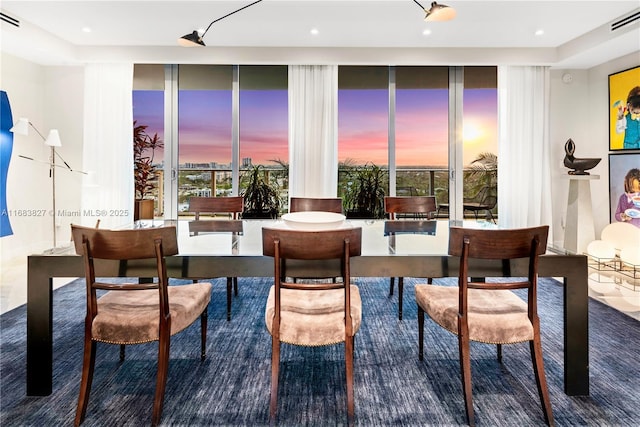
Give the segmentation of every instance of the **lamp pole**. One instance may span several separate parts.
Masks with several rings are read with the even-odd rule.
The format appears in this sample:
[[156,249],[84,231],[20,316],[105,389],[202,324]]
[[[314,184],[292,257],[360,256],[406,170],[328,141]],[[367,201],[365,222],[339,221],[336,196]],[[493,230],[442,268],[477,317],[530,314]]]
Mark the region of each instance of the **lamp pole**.
[[53,247],[54,251],[57,246],[57,242],[56,235],[57,237],[56,227],[57,225],[56,220],[57,216],[56,205],[55,188],[56,190],[55,169],[56,166],[55,161],[55,147],[51,145],[50,164],[50,176],[52,180],[52,205],[53,213],[52,211]]
[[[32,128],[42,139],[46,145],[50,146],[49,171],[49,175],[52,181],[52,211],[51,213],[53,229],[53,251],[57,246],[57,231],[56,188],[56,167],[65,167],[70,171],[74,171],[64,159],[57,153],[55,147],[61,145],[59,134],[57,129],[51,129],[46,137],[26,118],[20,118],[9,131],[27,136],[29,128]],[[56,164],[56,156],[59,156],[64,166]],[[34,161],[41,162],[30,157],[19,155],[19,157]],[[86,175],[86,172],[75,170],[75,171]]]

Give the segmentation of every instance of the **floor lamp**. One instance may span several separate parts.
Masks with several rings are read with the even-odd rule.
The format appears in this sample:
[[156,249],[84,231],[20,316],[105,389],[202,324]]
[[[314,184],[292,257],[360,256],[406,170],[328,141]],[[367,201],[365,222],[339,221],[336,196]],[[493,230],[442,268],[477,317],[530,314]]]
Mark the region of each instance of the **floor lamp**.
[[[57,216],[56,205],[56,186],[55,177],[56,167],[63,167],[70,171],[74,171],[64,159],[57,153],[56,148],[62,146],[59,134],[58,129],[51,129],[46,139],[43,134],[26,118],[20,118],[9,131],[14,133],[24,135],[28,135],[29,127],[33,128],[37,134],[41,137],[45,145],[49,146],[51,150],[50,158],[48,163],[50,168],[49,175],[52,180],[52,214],[53,236],[53,249],[57,248],[56,227],[56,220]],[[39,161],[30,157],[19,155],[19,157],[34,161]],[[64,166],[56,164],[56,156],[61,160]],[[85,172],[75,170],[75,172],[86,174]]]

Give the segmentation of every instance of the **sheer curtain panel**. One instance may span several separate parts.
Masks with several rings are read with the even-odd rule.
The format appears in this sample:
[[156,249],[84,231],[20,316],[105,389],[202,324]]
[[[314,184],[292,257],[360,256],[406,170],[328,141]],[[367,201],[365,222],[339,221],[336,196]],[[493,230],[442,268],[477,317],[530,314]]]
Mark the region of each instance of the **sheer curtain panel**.
[[552,224],[550,178],[549,107],[549,68],[540,66],[500,66],[498,70],[499,123],[498,196],[499,225],[508,228],[517,228]]
[[85,70],[83,169],[89,173],[84,179],[82,193],[83,225],[92,226],[100,219],[100,226],[107,228],[117,227],[133,221],[134,190],[133,177],[133,115],[132,106],[133,64],[87,64]]
[[337,191],[338,160],[337,149],[337,114],[338,70],[337,66],[289,66],[289,161],[289,195],[295,197],[336,197]]

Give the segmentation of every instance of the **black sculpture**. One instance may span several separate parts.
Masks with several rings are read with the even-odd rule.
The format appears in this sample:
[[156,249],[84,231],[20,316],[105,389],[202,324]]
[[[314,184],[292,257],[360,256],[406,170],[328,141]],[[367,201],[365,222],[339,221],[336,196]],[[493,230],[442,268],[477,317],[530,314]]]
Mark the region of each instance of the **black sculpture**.
[[564,160],[564,165],[568,168],[573,169],[567,173],[573,175],[589,175],[589,172],[585,171],[594,168],[601,160],[601,158],[578,158],[574,157],[575,148],[575,144],[571,138],[565,143],[565,150],[566,154]]

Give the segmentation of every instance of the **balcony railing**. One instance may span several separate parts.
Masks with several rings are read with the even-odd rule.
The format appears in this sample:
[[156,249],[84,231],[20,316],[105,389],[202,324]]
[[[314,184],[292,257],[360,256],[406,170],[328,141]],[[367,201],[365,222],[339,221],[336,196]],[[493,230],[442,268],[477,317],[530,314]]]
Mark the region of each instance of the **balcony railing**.
[[[232,195],[232,169],[180,169],[178,176],[178,215],[184,215],[188,210],[188,201],[190,197],[218,197]],[[449,193],[449,172],[446,168],[431,167],[417,168],[396,168],[396,195],[436,196],[437,204],[448,203]],[[276,184],[280,192],[282,204],[284,213],[288,210],[288,171],[280,166],[265,166],[264,170],[267,180]],[[495,183],[488,181],[490,177],[478,177],[477,171],[465,168],[464,175],[464,197],[470,197],[477,193],[482,187],[487,185],[495,187]],[[156,211],[156,216],[163,216],[162,212],[164,189],[164,175],[162,170],[157,172],[156,189],[154,193]],[[339,168],[338,181],[339,187],[344,184],[347,177],[347,168]],[[497,207],[492,210],[492,216],[497,217]],[[442,218],[448,216],[447,212],[441,214]],[[472,213],[466,212],[465,215],[473,217]],[[388,179],[386,184],[388,188]]]

